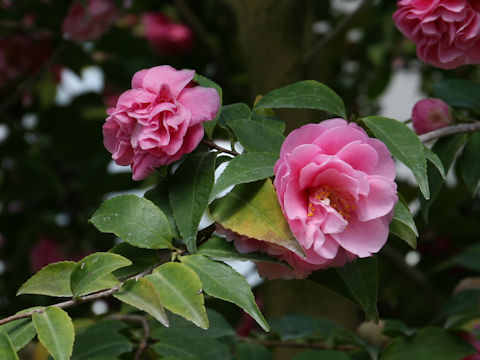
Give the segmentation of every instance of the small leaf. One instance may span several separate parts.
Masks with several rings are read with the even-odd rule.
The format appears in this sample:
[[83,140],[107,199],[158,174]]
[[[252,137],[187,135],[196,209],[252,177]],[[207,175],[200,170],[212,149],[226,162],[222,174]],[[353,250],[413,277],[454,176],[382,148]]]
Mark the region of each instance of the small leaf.
[[166,216],[169,222],[172,235],[176,238],[180,237],[175,221],[173,212],[172,208],[170,204],[168,192],[168,185],[170,178],[166,177],[164,178],[160,178],[154,188],[146,192],[144,196],[147,199],[151,201],[158,207],[159,207]]
[[383,117],[372,116],[361,119],[370,129],[374,133],[375,137],[384,142],[394,157],[403,162],[406,166],[410,168],[414,176],[425,199],[430,199],[430,193],[428,183],[426,157],[423,144],[420,141],[418,137],[413,131],[400,121]]
[[475,197],[479,189],[480,185],[480,161],[478,161],[478,157],[480,153],[480,132],[476,132],[471,135],[469,139],[464,148],[462,155],[460,156],[459,163],[462,177],[473,197]]
[[0,326],[0,333],[2,331],[8,335],[16,351],[20,350],[22,348],[32,340],[36,336],[36,331],[31,319],[21,319],[19,320],[13,321]]
[[138,273],[143,271],[152,266],[160,262],[161,259],[159,255],[157,250],[150,249],[146,249],[135,247],[125,242],[116,245],[111,249],[107,252],[120,255],[128,259],[132,262],[132,265],[115,270],[113,273],[117,278],[122,278],[130,276]]
[[304,80],[297,83],[273,90],[262,97],[255,107],[255,109],[268,108],[304,108],[322,110],[346,118],[345,106],[342,99],[332,90],[323,84],[313,80]]
[[215,159],[215,153],[199,153],[190,156],[181,164],[173,176],[170,186],[169,196],[170,202],[177,225],[189,252],[196,253],[196,236],[201,218],[207,208],[208,202],[214,183]]
[[240,343],[236,349],[236,360],[272,360],[273,358],[272,353],[265,347],[259,344],[251,343]]
[[180,257],[181,262],[195,271],[202,282],[204,291],[209,295],[224,300],[229,301],[237,305],[246,311],[265,331],[269,331],[268,325],[260,311],[256,303],[250,287],[244,276],[243,276],[226,264],[211,260],[201,255],[191,255]]
[[124,283],[120,291],[113,294],[114,297],[126,303],[150,314],[151,315],[165,326],[169,326],[168,318],[162,305],[158,293],[153,284],[143,277],[137,280],[136,279],[132,279]]
[[172,249],[171,240],[172,236],[167,218],[163,212],[149,200],[132,195],[123,195],[111,199],[104,202],[98,210],[94,214],[90,220],[99,231],[113,233],[132,245],[143,248],[160,249]]
[[237,103],[229,105],[223,106],[222,109],[219,120],[219,124],[226,129],[230,121],[242,119],[250,119],[251,115],[250,109],[248,105],[244,103]]
[[180,263],[169,262],[158,267],[151,274],[146,277],[155,287],[159,295],[161,302],[165,308],[191,321],[201,328],[208,329],[208,320],[206,313],[202,291],[202,284],[196,273],[188,267]]
[[[72,293],[74,297],[80,296],[91,292],[91,288],[100,280],[101,281],[114,270],[131,265],[131,261],[117,254],[97,252],[87,256],[77,263],[71,274],[70,283]],[[107,281],[104,288],[108,288],[112,285]]]
[[414,359],[423,360],[457,360],[462,359],[468,355],[474,353],[475,349],[463,340],[443,329],[435,327],[428,327],[419,331],[415,337],[411,340],[400,337],[395,338],[392,342],[390,342],[382,353],[380,359],[383,360],[410,360]]
[[470,109],[480,115],[480,84],[474,82],[466,79],[448,79],[448,80],[434,83],[434,92],[435,96],[442,99],[450,105],[456,107],[461,107]]
[[200,246],[197,253],[206,256],[215,260],[228,261],[243,261],[266,262],[275,263],[289,266],[288,264],[277,259],[271,257],[264,253],[259,252],[245,253],[241,253],[237,251],[232,243],[223,238],[211,238]]
[[360,307],[365,313],[366,321],[372,320],[378,323],[378,311],[376,306],[377,302],[378,284],[378,273],[376,257],[358,259],[340,268],[314,272],[309,279],[347,298]]
[[124,323],[117,320],[108,319],[96,323],[78,332],[76,339],[71,360],[87,360],[105,358],[112,358],[117,359],[119,355],[132,351],[132,345],[126,337],[117,332],[127,327]]
[[13,345],[11,340],[7,334],[1,331],[0,332],[0,359],[5,360],[18,360],[18,355],[17,357],[16,351]]
[[214,200],[219,193],[231,186],[243,183],[247,183],[267,178],[273,176],[273,167],[278,159],[278,155],[269,153],[244,153],[246,154],[241,154],[232,159],[217,180],[210,196],[210,201]]
[[[218,92],[220,99],[220,106],[222,103],[223,99],[223,92],[221,87],[213,81],[199,74],[195,73],[193,80],[198,83],[201,87],[214,88]],[[203,123],[204,128],[206,133],[209,138],[212,138],[213,132],[220,115],[221,111],[221,106],[215,118],[215,119]]]
[[443,179],[446,176],[444,167],[443,166],[442,162],[438,156],[431,150],[428,148],[424,146],[424,150],[427,160],[431,162],[436,168],[442,177]]
[[306,256],[303,249],[291,232],[279,204],[272,181],[268,180],[245,184],[238,185],[226,196],[216,200],[210,206],[211,214],[212,218],[224,227],[244,236],[272,243],[286,248],[302,257]]
[[394,216],[390,225],[390,232],[394,234],[403,240],[408,244],[414,249],[416,248],[417,244],[418,231],[412,216],[408,207],[404,202],[400,200],[396,205],[394,212]]
[[53,307],[48,307],[43,313],[34,313],[32,317],[38,336],[38,338],[55,360],[67,360],[71,357],[73,348],[74,338],[75,337],[73,324],[70,318],[66,312],[59,308]]
[[44,267],[23,284],[17,292],[17,296],[23,294],[35,294],[62,297],[68,297],[73,296],[70,287],[70,276],[76,264],[74,261],[65,261],[50,264]]
[[307,350],[292,357],[292,360],[320,360],[318,359],[325,360],[354,360],[348,354],[340,351],[322,350]]
[[278,155],[285,138],[284,134],[268,124],[252,120],[241,119],[239,120],[233,120],[228,123],[229,128],[231,129],[240,143],[247,152],[255,152],[274,153]]

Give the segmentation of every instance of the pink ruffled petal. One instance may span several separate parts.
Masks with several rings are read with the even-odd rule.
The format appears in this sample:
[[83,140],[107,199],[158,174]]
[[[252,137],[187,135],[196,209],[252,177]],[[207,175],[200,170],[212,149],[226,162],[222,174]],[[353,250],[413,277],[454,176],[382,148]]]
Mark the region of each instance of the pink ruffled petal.
[[370,177],[369,181],[370,185],[370,191],[368,196],[361,196],[357,204],[356,215],[360,221],[367,221],[384,216],[391,212],[398,200],[396,193],[396,187],[394,187],[395,183],[387,182],[381,177],[376,176],[374,177]]
[[163,65],[161,66],[154,67],[148,70],[147,74],[144,75],[143,82],[143,87],[149,91],[154,93],[158,93],[162,85],[166,84],[170,89],[173,98],[176,99],[188,83],[193,80],[194,74],[194,70],[177,70],[168,65]]
[[220,107],[220,98],[218,92],[212,88],[206,88],[197,86],[192,88],[186,88],[179,96],[178,100],[191,114],[192,125],[202,122],[213,120],[216,116]]

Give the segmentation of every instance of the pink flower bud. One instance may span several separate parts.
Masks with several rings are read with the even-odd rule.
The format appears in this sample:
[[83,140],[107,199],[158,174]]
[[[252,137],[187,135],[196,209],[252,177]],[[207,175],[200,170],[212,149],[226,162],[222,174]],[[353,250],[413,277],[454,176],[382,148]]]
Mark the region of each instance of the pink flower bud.
[[417,134],[422,134],[448,126],[452,123],[453,119],[449,106],[442,100],[434,98],[428,98],[418,101],[415,105],[412,111],[412,120],[414,129]]

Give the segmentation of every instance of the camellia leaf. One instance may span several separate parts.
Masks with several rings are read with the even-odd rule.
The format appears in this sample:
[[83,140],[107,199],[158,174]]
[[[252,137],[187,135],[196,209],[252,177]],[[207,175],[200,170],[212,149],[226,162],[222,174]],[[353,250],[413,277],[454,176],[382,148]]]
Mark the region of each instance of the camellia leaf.
[[468,355],[475,352],[474,348],[459,337],[452,334],[442,328],[432,327],[428,327],[419,331],[413,339],[406,339],[402,337],[397,337],[390,342],[382,353],[380,359],[383,360],[410,360],[414,359],[423,360],[457,360],[462,359]]
[[273,358],[272,353],[265,347],[259,344],[251,343],[240,343],[236,349],[236,359],[241,360],[272,360]]
[[199,153],[190,156],[181,164],[173,176],[170,186],[169,197],[171,205],[177,225],[189,252],[196,253],[196,236],[201,218],[207,207],[209,198],[214,184],[215,158],[215,153]]
[[265,331],[269,330],[268,325],[260,311],[256,303],[250,287],[244,276],[243,276],[226,264],[211,260],[201,255],[191,255],[180,257],[181,262],[194,270],[197,274],[202,282],[204,291],[209,295],[224,300],[229,301],[237,305],[246,311]]
[[159,297],[158,293],[153,284],[144,278],[139,278],[138,281],[136,279],[132,279],[124,283],[119,291],[113,294],[114,297],[128,304],[148,313],[164,325],[168,327],[169,325],[168,319]]
[[[36,331],[31,319],[27,318],[28,319],[21,319],[10,322],[0,326],[0,333],[2,332],[6,333],[9,337],[12,343],[15,350],[18,351],[31,341],[36,335]],[[19,313],[25,312],[24,310]]]
[[116,245],[111,249],[107,252],[120,255],[128,259],[132,262],[132,265],[125,267],[120,268],[112,273],[118,278],[122,278],[130,276],[138,273],[143,271],[152,266],[160,262],[161,259],[159,255],[157,250],[140,248],[131,245],[125,242]]
[[231,129],[240,143],[247,152],[256,152],[273,153],[278,155],[285,138],[284,134],[271,126],[262,122],[244,119],[237,120],[233,120],[228,123],[229,128]]
[[281,264],[288,266],[288,264],[279,260],[269,256],[266,254],[261,252],[241,253],[237,251],[232,243],[223,238],[211,238],[200,246],[197,253],[216,260],[227,261],[243,261],[266,262]]
[[94,214],[90,220],[99,231],[113,233],[132,245],[143,248],[160,249],[172,249],[171,240],[172,236],[169,223],[167,218],[163,212],[149,200],[133,195],[122,195],[105,201]]
[[426,157],[423,144],[420,141],[418,137],[413,131],[400,121],[382,117],[372,116],[361,119],[370,129],[374,133],[375,137],[382,141],[388,148],[393,156],[410,168],[414,176],[425,199],[430,199],[430,193],[428,183]]
[[223,93],[222,89],[218,84],[211,80],[199,74],[195,73],[193,80],[198,83],[201,87],[214,88],[218,92],[220,99],[220,108],[214,120],[203,122],[203,125],[206,133],[209,138],[212,138],[213,132],[220,115],[221,111],[221,106],[223,99]]
[[75,337],[73,323],[67,313],[61,309],[56,307],[48,307],[43,313],[34,313],[32,317],[38,336],[38,338],[55,360],[67,360],[71,357],[73,348],[74,338]]
[[196,273],[184,264],[180,263],[169,262],[158,267],[151,274],[146,277],[155,287],[159,295],[161,302],[165,308],[191,321],[201,328],[208,329],[208,319],[206,313],[202,291],[202,283]]
[[5,360],[18,360],[18,355],[17,357],[16,351],[13,345],[11,340],[7,334],[1,331],[0,332],[0,359]]
[[283,341],[295,339],[313,338],[315,331],[315,319],[305,315],[301,314],[292,314],[277,318],[269,319],[270,325],[272,331],[278,334]]
[[[268,109],[257,109],[256,111],[252,113],[251,118],[254,121],[258,122],[275,130],[283,134],[285,130],[286,126],[286,125],[284,120],[277,117],[276,118],[274,114],[268,115],[262,115],[256,112],[264,111]],[[271,112],[273,113],[272,109]]]
[[74,261],[65,261],[50,264],[44,267],[22,285],[16,295],[27,294],[36,294],[60,297],[68,297],[72,296],[70,285],[70,276],[76,264]]
[[144,196],[147,199],[151,201],[158,207],[159,207],[166,216],[169,222],[172,234],[176,238],[180,237],[175,221],[172,208],[170,204],[168,192],[169,187],[168,185],[170,178],[168,177],[158,179],[156,186],[152,189],[146,192]]
[[335,92],[325,85],[314,80],[305,80],[283,87],[274,90],[264,95],[256,105],[254,109],[269,108],[305,108],[321,110],[346,118],[345,107],[343,101]]
[[307,350],[292,357],[292,360],[316,360],[320,359],[325,360],[351,360],[354,359],[347,354],[347,353],[339,351],[323,350]]
[[428,161],[434,165],[442,177],[443,178],[445,178],[446,174],[444,169],[443,164],[439,157],[433,151],[428,148],[424,146],[424,149],[425,155]]
[[408,207],[401,199],[396,204],[394,212],[394,216],[390,225],[390,232],[394,234],[403,240],[413,248],[415,249],[417,245],[418,230],[417,229],[415,223]]
[[239,234],[262,241],[269,242],[286,248],[296,253],[304,258],[305,254],[303,249],[291,232],[279,204],[272,181],[268,180],[238,185],[226,196],[216,200],[211,204],[210,209],[212,218],[226,228]]
[[[118,254],[97,252],[87,256],[77,263],[71,274],[70,281],[71,290],[74,297],[80,296],[91,292],[91,289],[98,281],[103,279],[113,271],[117,269],[131,265],[131,261]],[[105,288],[112,287],[107,282]]]
[[248,105],[244,103],[237,103],[228,105],[222,107],[222,109],[219,120],[219,124],[223,127],[226,128],[231,121],[242,119],[250,119],[251,115],[251,111]]
[[433,87],[435,96],[443,100],[450,105],[456,107],[462,107],[470,109],[474,111],[478,114],[480,114],[480,84],[474,82],[466,79],[449,79],[441,82],[436,82]]
[[478,157],[480,153],[480,132],[476,132],[471,135],[468,140],[460,157],[459,162],[462,177],[473,197],[475,197],[478,191],[480,184],[480,162],[478,161]]
[[216,339],[205,337],[178,336],[174,335],[165,334],[159,342],[152,346],[157,353],[163,356],[162,359],[176,359],[209,360],[218,359],[227,360],[232,360],[232,355],[228,347],[220,341]]
[[118,333],[121,330],[127,327],[126,324],[117,320],[107,319],[96,323],[78,332],[76,336],[73,352],[71,360],[87,360],[105,358],[109,358],[118,359],[118,356],[132,350],[132,344],[126,337]]
[[[468,136],[467,134],[457,134],[452,136],[439,139],[435,143],[432,148],[432,151],[439,157],[447,174],[458,151],[463,147],[467,140]],[[440,191],[444,183],[444,179],[436,167],[431,164],[428,164],[427,169],[430,192],[431,195],[429,200],[425,200],[424,198],[420,198],[421,206],[421,211],[425,221],[427,221],[430,208]]]
[[365,313],[366,321],[371,321],[378,322],[377,298],[378,288],[378,277],[377,260],[375,256],[373,257],[358,259],[340,268],[325,270],[327,271],[317,271],[312,274],[309,279],[343,296],[359,306]]
[[244,153],[246,154],[241,154],[232,159],[217,180],[210,196],[210,202],[221,192],[229,187],[234,185],[256,181],[273,176],[273,168],[275,163],[278,159],[278,155],[269,153]]

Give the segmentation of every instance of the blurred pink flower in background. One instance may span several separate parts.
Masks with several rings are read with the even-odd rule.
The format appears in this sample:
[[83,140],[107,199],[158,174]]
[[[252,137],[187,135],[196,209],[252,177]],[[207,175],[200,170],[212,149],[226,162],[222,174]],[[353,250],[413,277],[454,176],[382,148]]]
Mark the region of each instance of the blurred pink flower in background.
[[417,45],[417,56],[423,61],[436,67],[446,69],[452,69],[463,65],[480,63],[480,2],[476,0],[453,0],[449,1],[433,0],[398,0],[397,4],[398,8],[393,15],[394,22],[398,29],[409,39]]
[[45,266],[51,263],[62,261],[67,259],[66,255],[64,254],[60,244],[54,240],[48,237],[41,237],[36,243],[30,250],[29,255],[30,262],[32,271],[36,272]]
[[213,120],[219,110],[220,104],[220,98],[216,89],[197,86],[193,81],[195,72],[191,70],[177,70],[170,66],[165,65],[143,70],[136,73],[132,80],[132,89],[125,92],[119,97],[116,107],[109,108],[107,112],[109,116],[103,126],[104,145],[112,154],[113,160],[119,165],[131,165],[134,180],[140,180],[146,178],[157,167],[169,164],[181,158],[184,154],[192,152],[200,142],[204,134],[202,122]]
[[188,26],[170,21],[172,20],[161,12],[147,12],[142,15],[142,21],[144,29],[144,35],[155,50],[160,53],[168,55],[173,55],[179,53],[187,53],[193,50],[193,32]]
[[415,132],[420,135],[432,131],[448,126],[454,121],[449,106],[442,100],[435,98],[427,98],[419,101],[414,105],[412,112],[412,121]]
[[480,360],[480,341],[478,338],[478,333],[480,329],[480,325],[475,325],[473,331],[474,329],[474,331],[462,334],[462,337],[470,343],[477,351],[476,353],[463,358],[462,360]]
[[75,1],[70,7],[68,13],[63,22],[62,29],[64,35],[73,40],[78,41],[90,41],[98,38],[108,31],[111,26],[118,18],[118,13],[115,4],[110,0],[88,0],[86,8],[82,3],[83,2]]

